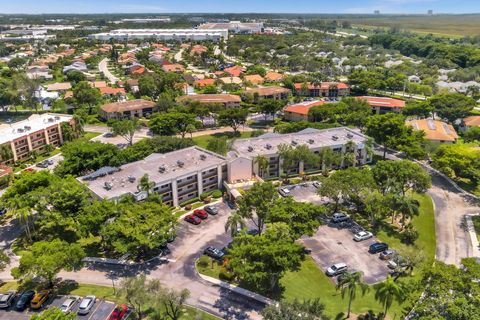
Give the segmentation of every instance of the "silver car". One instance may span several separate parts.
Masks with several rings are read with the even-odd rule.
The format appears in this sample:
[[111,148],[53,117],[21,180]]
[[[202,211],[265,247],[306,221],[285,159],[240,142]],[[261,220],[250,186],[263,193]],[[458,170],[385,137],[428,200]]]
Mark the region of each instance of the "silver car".
[[8,291],[7,293],[0,295],[0,308],[2,308],[2,309],[10,307],[15,297],[16,291],[11,290],[13,291]]
[[89,313],[95,304],[96,298],[94,295],[89,295],[91,296],[86,296],[81,302],[79,306],[79,308],[77,312],[78,315],[85,315]]
[[60,310],[64,313],[69,313],[75,305],[79,300],[79,297],[75,296],[69,296],[62,304],[60,307]]

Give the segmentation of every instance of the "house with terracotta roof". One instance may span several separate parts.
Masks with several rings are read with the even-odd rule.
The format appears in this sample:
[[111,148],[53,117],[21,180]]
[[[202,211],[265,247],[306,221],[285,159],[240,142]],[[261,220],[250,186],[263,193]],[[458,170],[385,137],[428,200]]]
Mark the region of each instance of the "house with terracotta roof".
[[276,86],[271,86],[267,87],[255,88],[247,89],[244,93],[251,94],[255,97],[256,96],[257,96],[261,99],[266,99],[283,100],[288,99],[291,93],[291,90],[287,88]]
[[127,67],[126,72],[128,74],[137,75],[141,75],[147,73],[148,73],[148,71],[144,66],[139,64],[136,64],[129,67]]
[[107,120],[110,119],[133,118],[134,117],[143,117],[152,114],[156,109],[156,103],[151,101],[139,99],[135,100],[121,102],[109,103],[101,106],[101,113],[103,118]]
[[461,124],[460,125],[460,129],[461,131],[465,131],[473,127],[480,127],[480,116],[471,116],[464,118]]
[[93,82],[89,82],[92,87],[95,88],[103,88],[107,87],[107,85],[106,81],[91,81]]
[[201,79],[199,80],[195,80],[194,82],[194,86],[197,88],[202,88],[208,86],[215,85],[215,79]]
[[124,88],[103,87],[102,87],[99,88],[101,94],[104,96],[113,97],[119,96],[124,97],[126,96],[126,92]]
[[195,101],[200,103],[211,104],[222,104],[226,109],[232,108],[236,108],[240,107],[241,100],[240,96],[236,95],[228,94],[196,94],[198,95],[193,95],[181,96],[176,99],[177,102],[182,103],[188,101]]
[[319,83],[294,83],[295,93],[300,96],[317,97],[326,97],[330,98],[346,96],[350,94],[350,89],[348,85],[344,83],[340,82],[323,82]]
[[414,120],[410,120],[405,123],[412,126],[414,130],[419,131],[425,131],[425,139],[431,141],[441,143],[455,143],[458,138],[458,135],[453,126],[444,122],[438,120],[428,119],[418,119]]
[[255,85],[258,85],[263,83],[264,82],[264,78],[257,74],[253,74],[255,75],[246,75],[244,76],[244,80],[245,82],[249,82]]
[[68,82],[63,82],[61,83],[55,83],[47,85],[47,91],[67,91],[71,89],[72,88],[70,83]]
[[168,64],[162,66],[162,70],[166,72],[171,72],[178,73],[180,74],[185,72],[185,68],[183,65],[179,64]]
[[200,55],[204,52],[207,52],[208,50],[208,48],[202,45],[194,45],[190,51],[190,55],[193,56]]
[[131,91],[135,93],[139,91],[139,88],[138,79],[128,79],[125,81],[121,81],[117,82],[118,86],[122,88],[129,87]]
[[368,104],[372,107],[372,114],[383,114],[392,112],[395,113],[400,113],[405,106],[405,101],[399,99],[395,99],[386,97],[362,96],[361,96],[355,98],[360,99],[366,100]]
[[239,77],[222,77],[218,79],[225,84],[237,84],[239,85],[243,83],[242,79]]
[[325,104],[325,101],[313,100],[315,101],[305,101],[300,103],[289,105],[284,108],[284,119],[288,121],[306,121],[308,120],[308,116],[309,110],[313,107]]
[[270,82],[276,82],[281,81],[284,77],[284,75],[280,73],[271,71],[272,72],[267,72],[267,73],[264,78],[265,78],[265,81]]
[[238,66],[232,66],[234,67],[226,68],[223,71],[223,72],[228,74],[233,77],[239,77],[243,72],[243,71],[242,67]]

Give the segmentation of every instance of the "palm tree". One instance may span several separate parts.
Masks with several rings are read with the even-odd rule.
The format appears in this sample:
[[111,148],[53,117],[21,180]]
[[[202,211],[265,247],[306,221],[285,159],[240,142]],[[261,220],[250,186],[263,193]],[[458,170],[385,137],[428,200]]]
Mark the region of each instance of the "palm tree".
[[242,216],[237,212],[236,212],[231,215],[228,218],[225,225],[225,233],[226,231],[227,233],[230,228],[231,236],[233,237],[237,234],[239,230],[245,228],[246,224]]
[[368,285],[365,284],[362,279],[362,272],[348,272],[343,274],[338,282],[337,286],[337,290],[341,290],[342,298],[347,294],[348,294],[349,303],[348,304],[347,318],[351,317],[350,316],[351,308],[352,301],[355,299],[357,290],[359,287],[362,291],[363,296],[368,289]]
[[25,207],[21,207],[13,210],[14,212],[14,216],[19,219],[20,222],[23,226],[30,242],[32,241],[32,237],[30,227],[30,221],[31,213],[32,213],[29,209]]
[[389,276],[385,281],[375,286],[376,288],[375,299],[382,303],[384,308],[384,312],[383,317],[385,317],[389,308],[390,308],[394,300],[401,302],[404,298],[404,290],[399,284],[395,282],[393,278]]
[[142,176],[137,187],[139,191],[143,191],[147,192],[147,195],[150,195],[151,190],[154,188],[155,184],[153,181],[150,181],[148,174],[146,174]]
[[419,215],[419,209],[420,205],[417,200],[410,197],[405,196],[393,195],[390,199],[390,207],[392,210],[392,223],[394,223],[395,218],[397,214],[401,214],[401,224],[404,229],[406,222],[415,216]]
[[259,170],[259,176],[263,178],[264,176],[266,171],[267,171],[269,166],[269,162],[268,158],[262,155],[257,155],[254,160],[254,164],[258,164]]
[[337,165],[339,164],[341,160],[341,156],[337,153],[334,152],[331,148],[327,147],[326,147],[322,149],[321,148],[320,155],[322,166],[322,175],[327,176],[329,171],[331,170],[333,165]]

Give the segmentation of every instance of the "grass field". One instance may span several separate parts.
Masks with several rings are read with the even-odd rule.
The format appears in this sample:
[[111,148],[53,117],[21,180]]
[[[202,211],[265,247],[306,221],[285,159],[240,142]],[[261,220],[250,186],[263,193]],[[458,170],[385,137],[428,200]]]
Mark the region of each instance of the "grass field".
[[433,34],[439,36],[456,37],[473,36],[480,35],[480,15],[471,14],[473,15],[435,15],[431,16],[423,15],[381,15],[377,17],[373,16],[369,16],[362,18],[348,18],[354,27],[373,28],[386,28],[397,27],[404,30],[425,34]]

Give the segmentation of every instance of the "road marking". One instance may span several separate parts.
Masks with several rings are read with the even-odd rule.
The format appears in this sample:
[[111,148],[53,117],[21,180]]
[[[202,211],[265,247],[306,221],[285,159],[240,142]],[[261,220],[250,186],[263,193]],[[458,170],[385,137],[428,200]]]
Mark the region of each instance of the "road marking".
[[96,304],[96,307],[93,311],[92,309],[90,316],[86,319],[89,320],[93,317],[95,313],[103,302],[104,301],[100,300],[99,303]]

